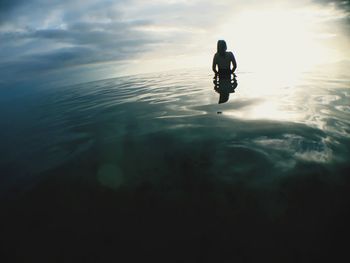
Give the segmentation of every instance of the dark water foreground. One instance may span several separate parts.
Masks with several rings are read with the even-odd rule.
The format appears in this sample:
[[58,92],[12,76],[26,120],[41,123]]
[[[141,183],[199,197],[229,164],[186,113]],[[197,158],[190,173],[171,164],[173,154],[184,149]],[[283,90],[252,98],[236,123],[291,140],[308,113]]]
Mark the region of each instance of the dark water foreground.
[[227,104],[218,105],[218,95],[214,92],[210,75],[201,72],[175,73],[141,76],[106,80],[57,89],[44,88],[40,89],[29,88],[24,90],[3,89],[1,99],[1,160],[0,164],[1,222],[2,262],[236,262],[338,262],[349,259],[350,215],[350,177],[346,174],[350,171],[349,102],[349,79],[308,74],[297,83],[280,81],[250,74],[238,74],[238,87]]

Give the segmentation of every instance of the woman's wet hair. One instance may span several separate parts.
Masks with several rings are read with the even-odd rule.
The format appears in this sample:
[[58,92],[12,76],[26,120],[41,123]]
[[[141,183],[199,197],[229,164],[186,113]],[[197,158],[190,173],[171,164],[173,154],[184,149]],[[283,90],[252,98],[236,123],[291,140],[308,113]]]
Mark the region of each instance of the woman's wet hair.
[[224,56],[227,49],[227,46],[225,41],[223,40],[218,40],[217,45],[217,52],[221,55],[223,56],[223,54]]

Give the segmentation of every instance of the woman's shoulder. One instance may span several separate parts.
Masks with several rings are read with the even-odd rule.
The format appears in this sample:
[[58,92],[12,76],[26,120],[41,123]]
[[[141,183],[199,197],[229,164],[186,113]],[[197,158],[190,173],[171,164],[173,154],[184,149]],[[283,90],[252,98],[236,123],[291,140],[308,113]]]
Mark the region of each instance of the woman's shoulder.
[[229,51],[228,53],[227,51],[228,57],[231,58],[229,59],[234,61],[235,60],[235,56],[234,56],[233,52]]
[[217,53],[215,53],[213,59],[215,61],[217,61],[219,56],[219,54]]

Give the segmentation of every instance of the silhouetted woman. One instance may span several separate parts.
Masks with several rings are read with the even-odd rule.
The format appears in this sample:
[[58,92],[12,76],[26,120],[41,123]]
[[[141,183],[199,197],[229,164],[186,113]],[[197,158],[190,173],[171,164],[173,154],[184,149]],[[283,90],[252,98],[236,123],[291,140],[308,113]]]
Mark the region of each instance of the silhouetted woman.
[[[219,40],[217,44],[217,52],[213,59],[213,63],[212,68],[215,74],[214,81],[213,80],[214,86],[214,90],[220,94],[219,103],[226,103],[229,99],[229,94],[235,92],[235,88],[236,88],[238,84],[234,72],[236,70],[237,66],[235,58],[232,52],[226,52],[227,48],[225,40]],[[233,80],[231,77],[232,74]],[[231,66],[232,63],[232,68]]]
[[[232,52],[227,52],[227,46],[225,41],[220,39],[217,43],[217,52],[214,56],[213,61],[212,68],[216,76],[219,75],[219,79],[229,79],[231,78],[231,74],[233,74],[237,67],[236,61],[234,56]],[[231,66],[231,62],[232,64],[232,69]]]

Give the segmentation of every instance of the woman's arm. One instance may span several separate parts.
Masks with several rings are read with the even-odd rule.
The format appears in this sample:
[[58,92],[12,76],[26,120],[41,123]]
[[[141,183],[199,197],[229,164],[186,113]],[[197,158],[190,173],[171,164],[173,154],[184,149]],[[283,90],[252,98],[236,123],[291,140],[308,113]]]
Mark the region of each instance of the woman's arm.
[[216,55],[215,53],[213,60],[212,66],[212,70],[213,70],[215,74],[218,74],[218,72],[216,68],[217,63],[216,59]]
[[234,56],[232,52],[230,52],[231,54],[231,61],[233,66],[232,71],[232,73],[234,73],[237,67],[237,64]]

